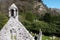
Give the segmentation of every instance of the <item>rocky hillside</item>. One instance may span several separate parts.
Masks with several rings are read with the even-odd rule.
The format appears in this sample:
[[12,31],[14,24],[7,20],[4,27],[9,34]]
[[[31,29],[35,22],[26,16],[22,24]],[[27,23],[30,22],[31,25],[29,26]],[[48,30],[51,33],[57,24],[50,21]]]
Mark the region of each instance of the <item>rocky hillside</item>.
[[41,0],[32,0],[34,1],[30,0],[1,0],[0,3],[1,7],[0,5],[0,11],[3,13],[7,13],[8,11],[9,6],[13,3],[14,3],[18,6],[19,10],[19,12],[23,12],[32,11],[37,12],[41,14],[42,13],[42,9],[45,13],[47,8],[46,5],[45,6]]
[[56,16],[60,15],[60,9],[54,8],[49,8],[51,15],[55,15]]
[[0,12],[4,13],[8,13],[8,9],[11,4],[14,3],[16,4],[19,9],[20,14],[21,13],[25,12],[23,13],[30,11],[31,11],[37,14],[38,15],[44,14],[43,15],[48,12],[52,14],[53,15],[59,15],[60,14],[59,9],[48,8],[43,2],[42,0],[0,0]]

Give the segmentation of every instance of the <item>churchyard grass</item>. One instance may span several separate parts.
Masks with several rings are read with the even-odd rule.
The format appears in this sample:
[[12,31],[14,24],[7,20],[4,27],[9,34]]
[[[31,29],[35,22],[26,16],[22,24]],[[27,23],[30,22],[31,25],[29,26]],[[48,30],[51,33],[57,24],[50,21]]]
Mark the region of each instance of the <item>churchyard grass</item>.
[[59,37],[55,37],[54,35],[54,37],[50,36],[52,37],[48,36],[44,36],[43,34],[42,39],[43,40],[60,40],[60,38]]

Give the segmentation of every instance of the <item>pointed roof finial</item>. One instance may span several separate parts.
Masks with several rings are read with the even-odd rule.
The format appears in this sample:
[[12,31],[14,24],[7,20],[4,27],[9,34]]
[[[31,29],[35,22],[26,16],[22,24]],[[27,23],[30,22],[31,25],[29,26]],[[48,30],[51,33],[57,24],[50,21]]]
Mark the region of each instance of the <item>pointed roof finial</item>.
[[18,9],[16,5],[14,3],[8,8],[11,9]]

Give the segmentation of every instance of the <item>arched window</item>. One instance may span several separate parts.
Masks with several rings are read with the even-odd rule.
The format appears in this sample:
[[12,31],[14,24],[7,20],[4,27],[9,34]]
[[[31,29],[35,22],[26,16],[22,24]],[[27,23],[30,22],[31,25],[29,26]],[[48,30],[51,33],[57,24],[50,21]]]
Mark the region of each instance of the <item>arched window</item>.
[[11,16],[14,16],[14,11],[15,10],[11,9]]

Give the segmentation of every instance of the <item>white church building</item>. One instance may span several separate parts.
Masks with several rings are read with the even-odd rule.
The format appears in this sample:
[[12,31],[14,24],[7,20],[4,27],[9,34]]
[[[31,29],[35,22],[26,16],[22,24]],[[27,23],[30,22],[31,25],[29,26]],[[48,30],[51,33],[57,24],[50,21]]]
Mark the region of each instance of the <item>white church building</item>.
[[[22,23],[18,20],[18,9],[15,4],[13,4],[9,7],[9,19],[8,22],[4,25],[4,27],[0,30],[0,40],[35,40],[34,37],[29,33],[29,31],[22,25]],[[38,40],[42,40],[42,39],[40,39],[42,37],[42,31],[41,34],[39,34],[40,36],[39,35]],[[41,36],[41,37],[40,37]]]

